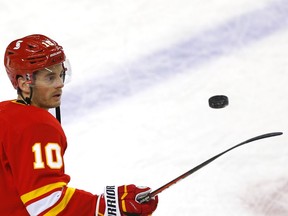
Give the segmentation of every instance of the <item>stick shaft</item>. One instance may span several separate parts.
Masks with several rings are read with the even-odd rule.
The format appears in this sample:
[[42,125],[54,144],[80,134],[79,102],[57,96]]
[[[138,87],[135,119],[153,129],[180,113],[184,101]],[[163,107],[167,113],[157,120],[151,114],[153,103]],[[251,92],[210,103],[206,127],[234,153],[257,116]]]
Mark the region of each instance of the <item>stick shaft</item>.
[[55,108],[56,116],[56,118],[59,122],[61,125],[61,113],[60,106],[59,106]]
[[171,185],[175,184],[181,180],[189,176],[193,173],[197,171],[210,163],[224,154],[238,147],[251,142],[262,139],[270,137],[282,135],[284,133],[280,132],[275,132],[271,133],[268,133],[258,136],[252,138],[238,144],[214,156],[195,167],[193,168],[181,175],[169,182],[157,189],[153,191],[147,196],[138,201],[141,203],[148,201],[153,197],[154,197],[171,186]]

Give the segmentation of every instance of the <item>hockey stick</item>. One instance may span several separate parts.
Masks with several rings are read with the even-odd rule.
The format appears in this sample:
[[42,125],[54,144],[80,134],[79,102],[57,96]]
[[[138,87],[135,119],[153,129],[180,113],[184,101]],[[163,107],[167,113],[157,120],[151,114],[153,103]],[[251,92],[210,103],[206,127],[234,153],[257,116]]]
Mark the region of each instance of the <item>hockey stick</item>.
[[61,125],[61,113],[60,106],[59,106],[55,108],[56,118],[59,122]]
[[154,197],[171,186],[171,185],[175,184],[181,180],[187,177],[193,173],[197,171],[210,163],[219,157],[228,152],[238,147],[251,142],[262,139],[275,136],[281,135],[284,133],[280,132],[272,132],[274,133],[269,133],[257,136],[240,143],[218,154],[207,160],[195,167],[183,174],[169,182],[157,189],[152,192],[146,196],[138,199],[137,201],[141,203],[149,201],[152,197]]

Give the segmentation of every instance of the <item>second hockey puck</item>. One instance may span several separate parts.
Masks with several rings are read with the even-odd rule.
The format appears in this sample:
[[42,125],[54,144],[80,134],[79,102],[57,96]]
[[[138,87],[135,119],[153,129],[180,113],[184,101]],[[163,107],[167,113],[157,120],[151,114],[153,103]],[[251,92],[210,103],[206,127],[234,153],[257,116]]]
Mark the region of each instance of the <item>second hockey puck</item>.
[[228,97],[224,95],[216,95],[209,98],[209,105],[212,109],[213,108],[217,109],[226,107],[229,104]]

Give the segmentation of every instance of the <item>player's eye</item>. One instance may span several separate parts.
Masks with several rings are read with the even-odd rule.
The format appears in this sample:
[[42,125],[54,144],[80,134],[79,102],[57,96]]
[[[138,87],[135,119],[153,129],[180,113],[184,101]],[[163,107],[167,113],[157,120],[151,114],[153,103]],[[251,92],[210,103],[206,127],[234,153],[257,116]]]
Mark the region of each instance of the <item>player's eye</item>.
[[65,70],[60,73],[60,77],[63,83],[65,83],[66,74],[66,70]]

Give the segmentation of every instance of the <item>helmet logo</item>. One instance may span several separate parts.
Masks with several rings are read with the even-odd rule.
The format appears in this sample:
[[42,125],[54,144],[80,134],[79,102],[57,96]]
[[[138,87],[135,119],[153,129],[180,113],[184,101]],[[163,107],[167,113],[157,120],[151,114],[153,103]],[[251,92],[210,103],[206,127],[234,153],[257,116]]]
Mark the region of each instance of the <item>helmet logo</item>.
[[13,48],[14,50],[19,49],[21,44],[23,41],[22,40],[18,40],[16,43],[15,47]]

